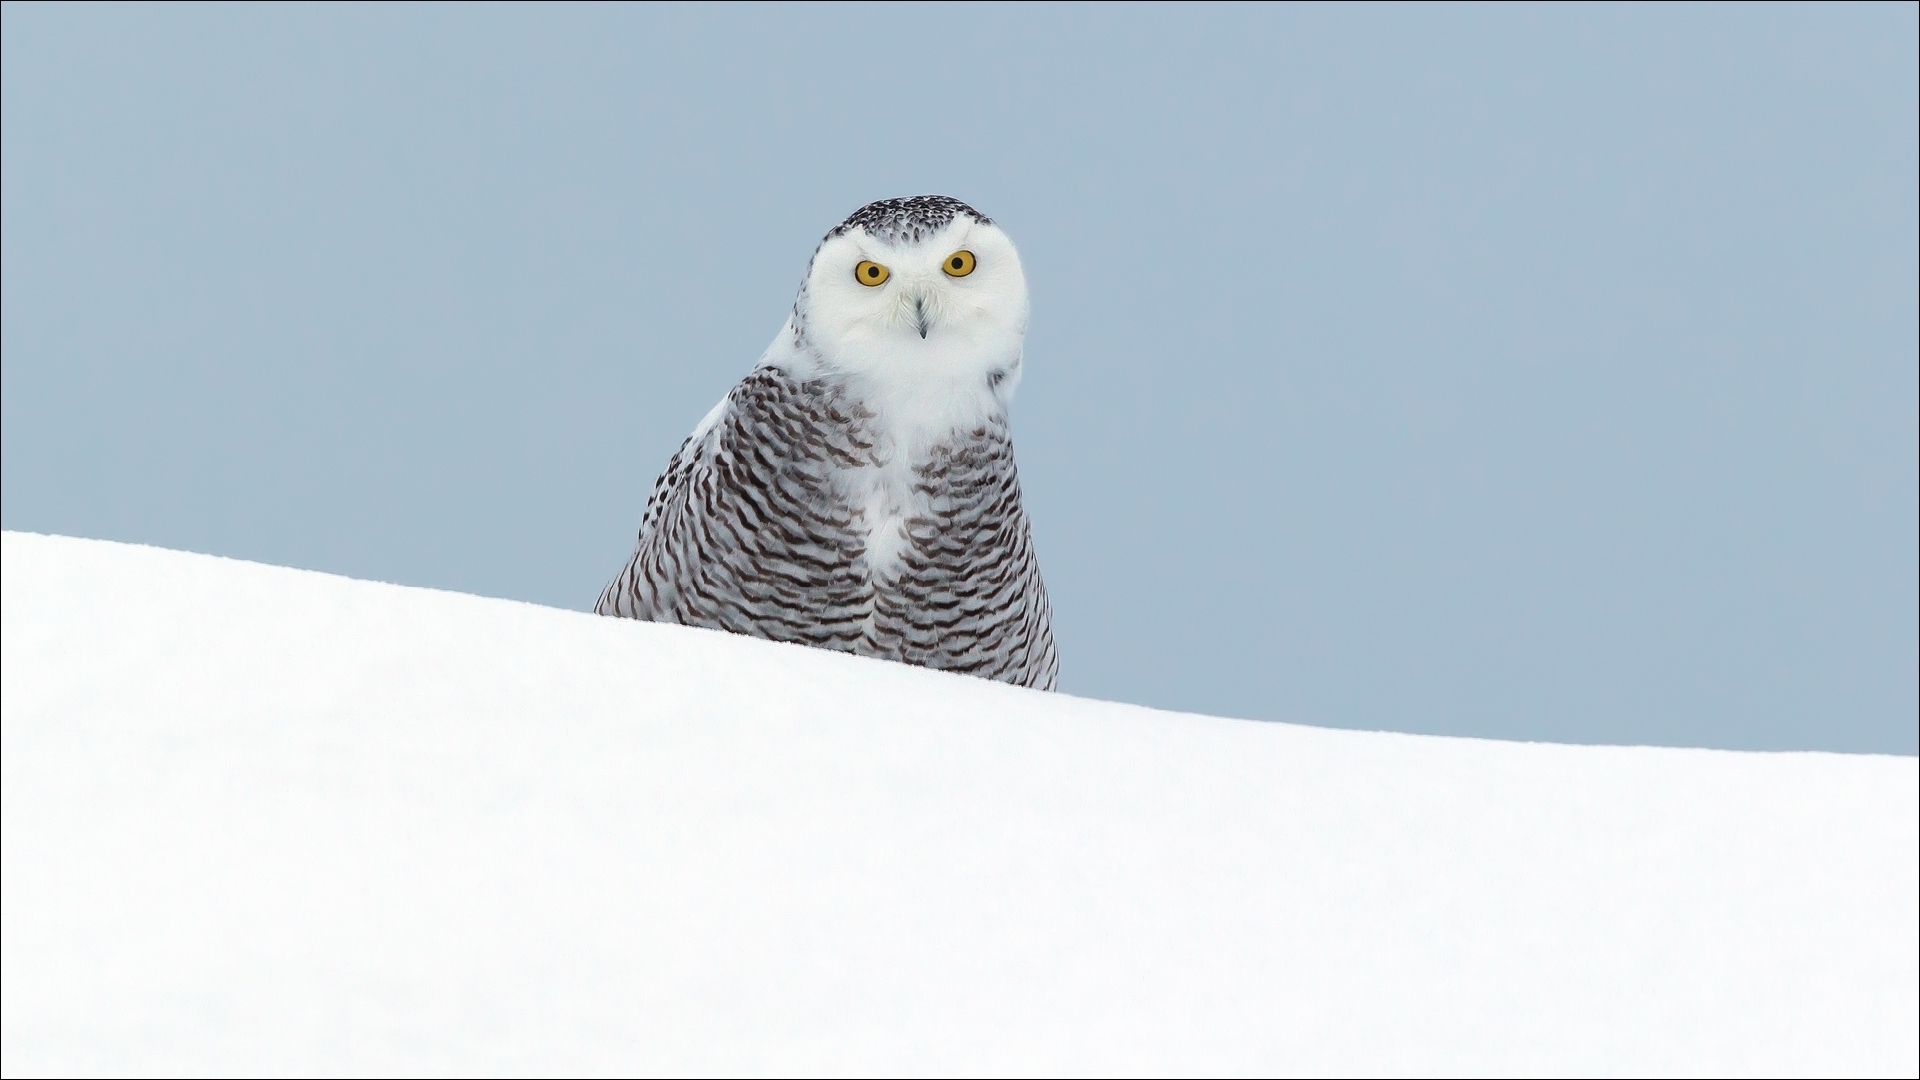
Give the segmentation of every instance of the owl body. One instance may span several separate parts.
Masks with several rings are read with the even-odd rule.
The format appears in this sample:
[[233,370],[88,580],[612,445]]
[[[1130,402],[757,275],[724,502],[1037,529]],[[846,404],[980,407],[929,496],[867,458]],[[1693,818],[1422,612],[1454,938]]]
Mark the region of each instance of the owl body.
[[1058,673],[1048,602],[1023,509],[1006,411],[1019,378],[1027,314],[1026,289],[1017,254],[998,226],[960,202],[938,196],[886,201],[863,207],[821,241],[786,325],[756,366],[687,437],[653,487],[632,558],[595,605],[604,614],[714,628],[1051,689]]

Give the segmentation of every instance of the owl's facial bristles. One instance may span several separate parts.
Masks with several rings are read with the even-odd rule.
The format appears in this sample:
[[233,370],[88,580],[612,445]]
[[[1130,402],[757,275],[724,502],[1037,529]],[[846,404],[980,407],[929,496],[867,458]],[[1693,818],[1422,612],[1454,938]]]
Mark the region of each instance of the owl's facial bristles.
[[941,319],[946,307],[946,298],[936,282],[915,282],[900,289],[891,314],[893,320],[901,329],[914,331],[923,342]]

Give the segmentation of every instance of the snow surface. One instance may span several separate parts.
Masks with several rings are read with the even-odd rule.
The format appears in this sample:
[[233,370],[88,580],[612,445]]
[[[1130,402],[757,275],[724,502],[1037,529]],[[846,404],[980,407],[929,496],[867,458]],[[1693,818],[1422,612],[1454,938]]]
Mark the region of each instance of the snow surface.
[[1157,712],[724,635],[126,545],[10,533],[4,536],[3,1070],[7,1073],[488,1072],[1906,1074],[1920,1070],[1920,769],[1911,758],[1541,745],[1342,731]]

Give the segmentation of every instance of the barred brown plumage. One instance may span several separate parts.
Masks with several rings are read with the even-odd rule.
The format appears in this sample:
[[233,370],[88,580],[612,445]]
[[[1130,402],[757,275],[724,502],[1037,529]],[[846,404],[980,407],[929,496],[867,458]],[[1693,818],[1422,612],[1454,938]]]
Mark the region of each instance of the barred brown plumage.
[[[1016,253],[997,227],[958,201],[936,196],[869,204],[830,233],[817,250],[789,322],[761,362],[680,446],[648,497],[634,554],[595,606],[603,614],[706,627],[1052,689],[1058,672],[1049,609],[1021,497],[1006,412],[1022,361],[1027,296]],[[972,247],[978,270],[962,278],[927,273],[963,241]],[[852,282],[853,259],[888,264],[891,276],[877,288]]]

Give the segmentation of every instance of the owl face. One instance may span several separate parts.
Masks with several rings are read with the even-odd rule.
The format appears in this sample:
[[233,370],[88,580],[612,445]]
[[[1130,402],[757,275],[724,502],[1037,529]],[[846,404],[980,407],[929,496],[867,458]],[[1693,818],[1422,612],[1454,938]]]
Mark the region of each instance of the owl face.
[[795,313],[804,320],[806,340],[839,370],[890,383],[932,388],[951,382],[1012,389],[1009,380],[1017,373],[1028,316],[1028,294],[1016,247],[999,227],[956,200],[935,196],[879,202],[864,207],[826,237],[816,252]]

